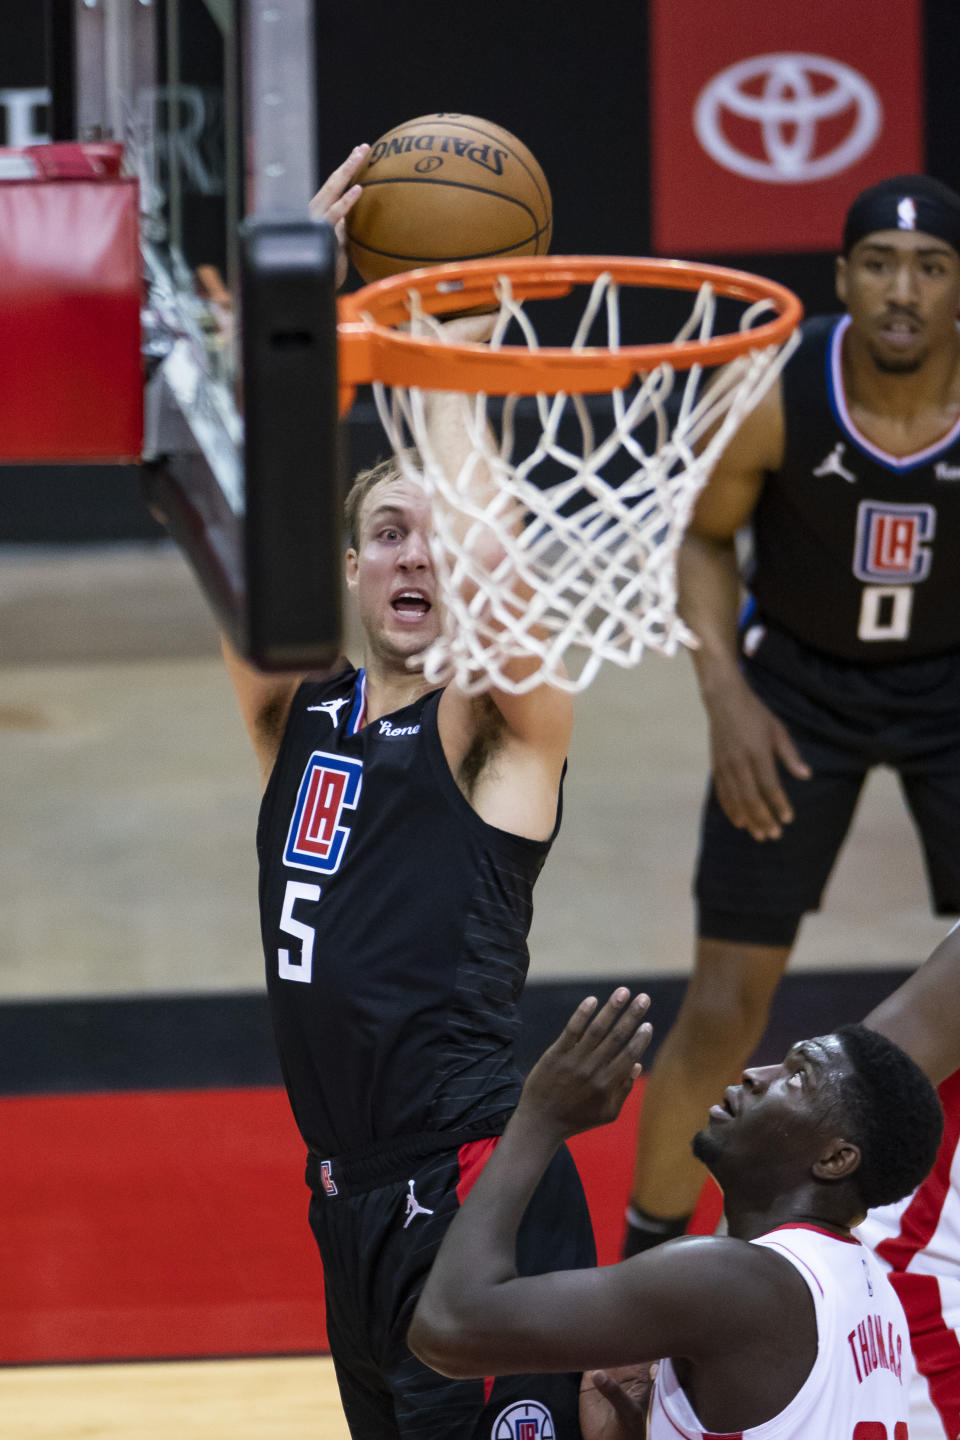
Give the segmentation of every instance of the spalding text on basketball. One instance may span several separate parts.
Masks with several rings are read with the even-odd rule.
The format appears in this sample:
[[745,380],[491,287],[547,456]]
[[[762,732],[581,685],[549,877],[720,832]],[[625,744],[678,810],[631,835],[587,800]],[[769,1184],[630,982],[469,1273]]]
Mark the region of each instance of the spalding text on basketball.
[[509,152],[487,144],[477,144],[471,141],[447,135],[419,134],[381,140],[372,148],[366,168],[371,171],[378,162],[386,157],[409,153],[414,150],[450,154],[476,164],[497,175],[503,175],[503,163]]

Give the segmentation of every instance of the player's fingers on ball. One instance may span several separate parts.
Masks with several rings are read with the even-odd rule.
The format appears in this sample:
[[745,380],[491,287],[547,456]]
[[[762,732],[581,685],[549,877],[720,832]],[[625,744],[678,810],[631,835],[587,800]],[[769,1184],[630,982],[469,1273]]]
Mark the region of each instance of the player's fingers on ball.
[[364,142],[356,146],[339,166],[329,175],[320,188],[318,195],[326,197],[328,204],[341,194],[365,161],[370,151],[370,145]]
[[343,224],[347,215],[362,193],[362,186],[356,184],[342,195],[328,203],[322,200],[320,195],[316,196],[309,206],[311,217],[315,219],[324,219],[336,228]]

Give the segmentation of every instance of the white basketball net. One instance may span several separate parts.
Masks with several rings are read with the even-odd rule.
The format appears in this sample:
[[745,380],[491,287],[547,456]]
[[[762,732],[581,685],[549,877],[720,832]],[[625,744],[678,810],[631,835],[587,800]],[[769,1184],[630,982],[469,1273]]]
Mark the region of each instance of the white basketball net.
[[[423,390],[374,383],[375,402],[403,475],[426,488],[434,508],[434,552],[445,608],[443,632],[425,656],[424,674],[435,684],[453,680],[469,694],[495,687],[521,694],[544,682],[575,692],[590,684],[605,659],[626,668],[638,664],[647,646],[669,656],[696,641],[676,613],[676,553],[697,495],[733,433],[773,382],[796,341],[796,335],[785,345],[749,352],[707,378],[698,365],[684,373],[664,364],[647,374],[633,391],[612,390],[602,436],[585,397],[560,393],[535,395],[540,440],[523,455],[515,455],[518,396],[507,396],[498,415],[485,394],[458,395],[467,454],[456,466],[439,459],[431,439]],[[608,348],[620,347],[619,285],[603,274],[593,284],[571,348],[582,350],[597,318],[605,327]],[[532,350],[539,347],[534,326],[505,276],[498,282],[499,313],[490,346],[498,349],[512,319]],[[676,341],[711,337],[717,300],[710,284],[703,284]],[[422,311],[416,291],[410,291],[410,332],[444,340],[443,326]],[[621,450],[627,459],[628,476],[612,485],[602,474]],[[577,447],[559,441],[560,423],[576,417]],[[739,328],[748,330],[768,301],[745,309]],[[551,461],[549,485],[536,472]],[[667,402],[677,383],[680,392],[668,414]],[[491,536],[499,558],[490,567]]]

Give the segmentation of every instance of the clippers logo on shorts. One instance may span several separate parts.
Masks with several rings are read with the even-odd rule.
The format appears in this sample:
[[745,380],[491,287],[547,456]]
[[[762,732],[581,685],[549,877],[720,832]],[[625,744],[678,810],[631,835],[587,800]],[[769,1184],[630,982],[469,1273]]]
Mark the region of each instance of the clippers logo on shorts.
[[497,1417],[491,1431],[491,1440],[555,1440],[556,1433],[552,1415],[542,1404],[533,1400],[523,1400],[506,1407]]
[[332,1197],[338,1195],[338,1190],[332,1175],[332,1164],[330,1160],[323,1160],[320,1166],[321,1182],[324,1190],[327,1195]]
[[283,855],[284,863],[291,867],[333,874],[339,867],[350,831],[342,822],[345,811],[355,809],[360,796],[362,777],[362,762],[317,750],[311,755],[301,781]]
[[862,501],[858,509],[853,572],[860,581],[916,582],[926,579],[931,565],[931,554],[926,544],[935,537],[936,509],[928,504],[908,505]]

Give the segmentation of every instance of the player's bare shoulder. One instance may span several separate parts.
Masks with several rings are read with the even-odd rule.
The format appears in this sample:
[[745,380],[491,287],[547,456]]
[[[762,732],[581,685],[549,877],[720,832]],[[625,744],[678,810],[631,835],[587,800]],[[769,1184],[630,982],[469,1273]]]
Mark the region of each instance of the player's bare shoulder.
[[713,468],[707,483],[697,500],[690,528],[694,534],[731,536],[749,517],[758,500],[767,476],[782,466],[785,447],[785,427],[782,385],[779,376],[735,432]]

